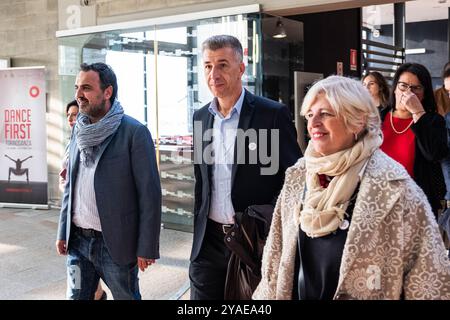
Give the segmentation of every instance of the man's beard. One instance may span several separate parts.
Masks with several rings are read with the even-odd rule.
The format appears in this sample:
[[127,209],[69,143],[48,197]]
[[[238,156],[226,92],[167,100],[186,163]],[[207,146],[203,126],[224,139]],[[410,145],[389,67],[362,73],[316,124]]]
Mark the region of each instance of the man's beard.
[[88,105],[87,112],[85,112],[86,115],[91,118],[99,118],[99,117],[104,115],[105,111],[106,100],[102,100],[102,102],[101,103],[94,106],[90,104]]

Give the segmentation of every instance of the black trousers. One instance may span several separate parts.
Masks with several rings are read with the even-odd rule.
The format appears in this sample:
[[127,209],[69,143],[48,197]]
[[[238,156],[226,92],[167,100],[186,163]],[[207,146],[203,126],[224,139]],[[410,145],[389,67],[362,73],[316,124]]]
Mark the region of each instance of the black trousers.
[[227,268],[230,257],[230,251],[226,246],[224,242],[225,234],[219,224],[213,221],[208,219],[205,235],[200,252],[195,261],[191,262],[189,269],[191,300],[223,300]]

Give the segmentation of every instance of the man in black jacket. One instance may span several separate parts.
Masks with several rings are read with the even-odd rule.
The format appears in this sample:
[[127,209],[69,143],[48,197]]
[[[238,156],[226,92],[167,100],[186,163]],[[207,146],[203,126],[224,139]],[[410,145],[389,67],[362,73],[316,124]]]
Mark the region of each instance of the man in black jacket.
[[301,157],[301,152],[296,139],[296,131],[287,107],[271,100],[253,95],[242,87],[241,78],[245,71],[242,46],[237,38],[226,35],[209,37],[202,45],[204,70],[207,84],[214,97],[213,101],[194,113],[195,194],[194,217],[194,236],[189,273],[191,282],[191,299],[196,300],[214,299],[219,300],[224,298],[224,287],[230,253],[224,242],[225,233],[233,225],[235,212],[242,212],[250,205],[274,203],[283,184],[285,170]]

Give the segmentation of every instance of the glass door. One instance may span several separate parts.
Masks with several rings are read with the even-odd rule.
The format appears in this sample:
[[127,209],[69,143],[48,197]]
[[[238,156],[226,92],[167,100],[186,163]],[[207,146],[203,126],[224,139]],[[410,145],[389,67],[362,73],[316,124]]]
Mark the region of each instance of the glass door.
[[192,231],[193,219],[194,187],[193,160],[193,113],[212,99],[203,75],[201,57],[201,44],[208,37],[215,34],[230,34],[240,39],[243,46],[246,71],[243,77],[244,86],[252,93],[261,94],[262,79],[260,57],[260,15],[255,13],[204,19],[165,25],[149,26],[144,28],[110,31],[86,35],[59,38],[60,81],[63,104],[73,99],[74,93],[73,87],[80,63],[104,62],[110,65],[116,73],[118,81],[118,98],[127,114],[135,118],[148,127],[154,140],[160,173],[163,198],[162,207],[163,214],[162,220],[166,227]]

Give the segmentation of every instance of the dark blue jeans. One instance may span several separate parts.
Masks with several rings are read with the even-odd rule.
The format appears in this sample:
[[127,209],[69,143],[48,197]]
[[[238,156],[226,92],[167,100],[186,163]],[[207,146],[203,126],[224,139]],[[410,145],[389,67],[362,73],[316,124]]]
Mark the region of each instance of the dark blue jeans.
[[67,261],[67,299],[80,300],[90,300],[94,299],[94,295],[100,278],[104,281],[110,290],[115,300],[140,300],[141,296],[139,291],[138,280],[138,271],[137,264],[121,265],[116,264],[112,259],[102,237],[94,237],[86,236],[75,230],[72,234],[69,247]]

